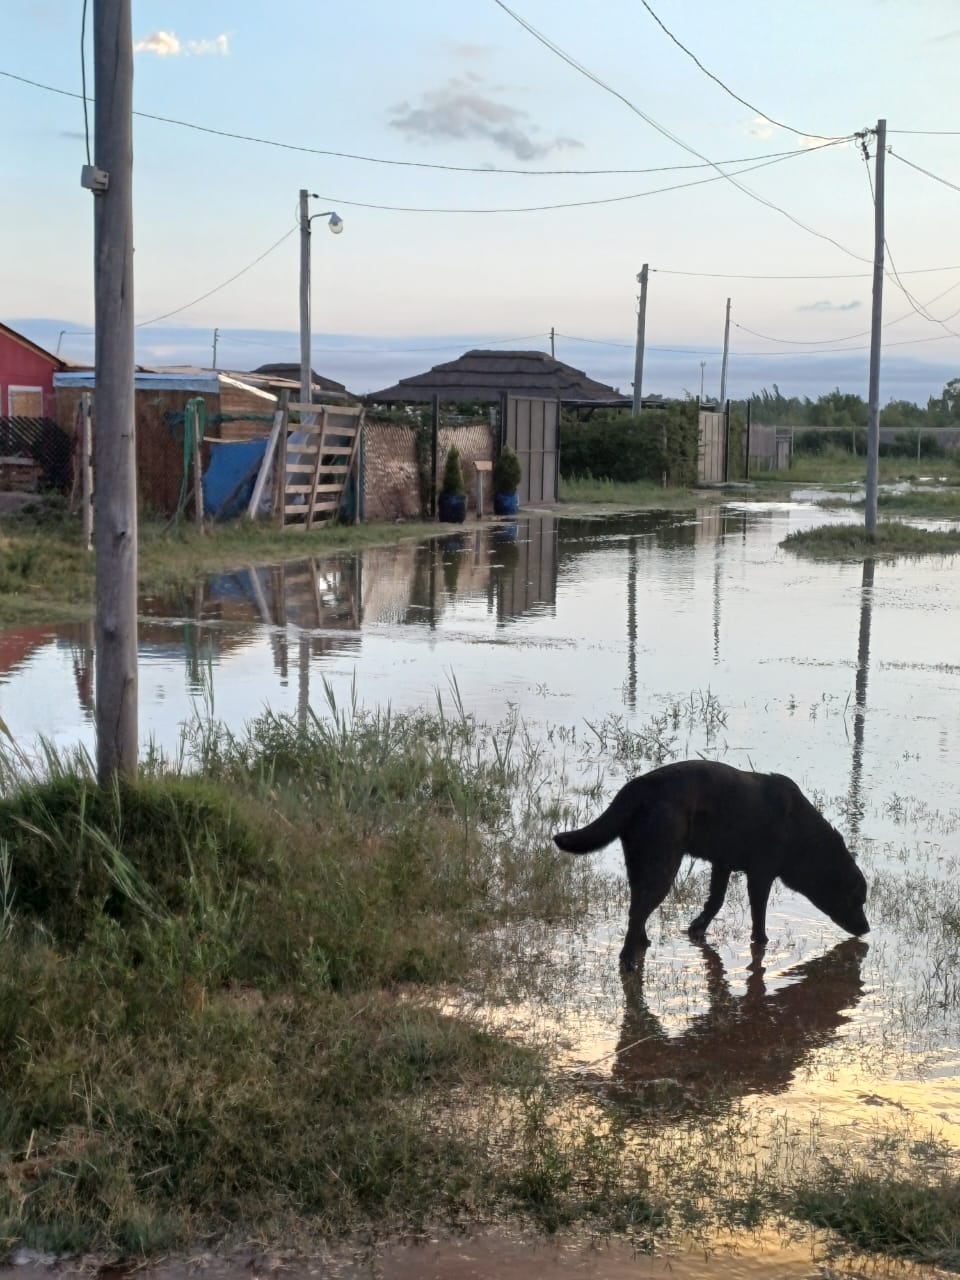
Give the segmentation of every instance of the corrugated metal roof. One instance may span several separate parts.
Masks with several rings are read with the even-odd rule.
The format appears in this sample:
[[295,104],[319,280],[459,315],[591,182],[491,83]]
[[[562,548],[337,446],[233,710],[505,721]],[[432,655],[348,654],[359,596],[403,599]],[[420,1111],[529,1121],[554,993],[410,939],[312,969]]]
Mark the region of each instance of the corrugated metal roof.
[[475,349],[467,352],[456,360],[435,366],[427,372],[402,379],[395,385],[367,395],[365,401],[377,403],[423,403],[438,395],[445,400],[474,400],[495,404],[503,392],[543,398],[558,398],[566,402],[594,403],[599,402],[618,404],[630,400],[614,388],[590,378],[586,373],[539,351],[502,351]]

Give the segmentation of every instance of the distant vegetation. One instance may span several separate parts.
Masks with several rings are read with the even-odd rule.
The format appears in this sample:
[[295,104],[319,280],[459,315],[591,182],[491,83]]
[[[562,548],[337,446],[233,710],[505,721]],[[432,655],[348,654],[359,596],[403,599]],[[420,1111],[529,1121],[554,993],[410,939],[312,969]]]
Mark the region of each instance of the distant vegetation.
[[[814,427],[847,432],[852,428],[866,428],[868,419],[868,405],[859,395],[841,393],[839,388],[816,399],[784,396],[774,383],[772,390],[764,389],[751,396],[753,422],[770,425]],[[911,401],[894,399],[881,409],[881,428],[913,430],[920,428],[960,427],[960,377],[946,383],[941,396],[930,397],[925,408]]]

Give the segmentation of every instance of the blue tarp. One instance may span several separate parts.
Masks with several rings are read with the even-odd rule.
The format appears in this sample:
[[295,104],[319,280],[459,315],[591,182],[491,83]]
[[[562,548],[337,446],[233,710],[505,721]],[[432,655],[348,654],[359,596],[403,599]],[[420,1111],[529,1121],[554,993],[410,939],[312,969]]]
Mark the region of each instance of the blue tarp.
[[[239,515],[249,503],[257,472],[266,450],[266,438],[242,442],[210,442],[210,462],[203,478],[204,506],[206,513],[214,517],[223,518]],[[242,488],[234,494],[244,477],[248,477]]]

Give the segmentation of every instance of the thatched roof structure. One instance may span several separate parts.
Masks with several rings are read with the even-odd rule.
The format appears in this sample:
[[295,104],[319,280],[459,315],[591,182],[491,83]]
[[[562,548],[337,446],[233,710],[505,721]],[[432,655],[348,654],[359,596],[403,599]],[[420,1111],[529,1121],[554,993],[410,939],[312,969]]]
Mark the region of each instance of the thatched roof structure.
[[[292,382],[298,387],[300,382],[300,364],[282,362],[264,364],[253,370],[251,374],[260,375],[271,381]],[[323,376],[311,369],[313,391],[312,400],[322,400],[325,393],[341,396],[350,396],[344,384]]]
[[502,393],[548,399],[558,399],[568,404],[608,405],[612,407],[630,406],[630,400],[612,387],[594,380],[582,371],[538,351],[504,351],[475,349],[467,352],[456,360],[435,366],[427,372],[402,379],[396,385],[366,395],[367,403],[426,403],[438,394],[442,401],[475,401],[498,404]]

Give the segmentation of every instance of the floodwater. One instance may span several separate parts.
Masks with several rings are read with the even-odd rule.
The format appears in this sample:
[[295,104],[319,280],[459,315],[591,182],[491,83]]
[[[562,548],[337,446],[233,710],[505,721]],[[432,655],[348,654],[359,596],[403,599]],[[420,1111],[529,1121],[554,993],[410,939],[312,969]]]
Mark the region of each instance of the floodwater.
[[[444,537],[275,567],[252,567],[208,579],[184,599],[145,599],[140,636],[140,699],[143,736],[174,752],[181,724],[199,709],[237,727],[267,707],[301,717],[325,707],[325,684],[339,700],[411,708],[451,699],[453,680],[465,710],[495,723],[513,707],[558,756],[587,752],[610,792],[629,771],[613,747],[626,730],[655,737],[665,758],[705,755],[794,777],[856,849],[871,886],[868,939],[852,941],[798,896],[776,888],[768,916],[769,945],[760,963],[751,955],[745,893],[734,885],[705,947],[691,944],[683,930],[701,904],[664,905],[641,973],[621,982],[616,969],[624,906],[579,930],[513,940],[512,946],[540,947],[557,974],[539,1002],[500,1000],[495,1016],[510,1033],[551,1037],[560,1066],[590,1097],[663,1104],[663,1114],[748,1115],[768,1152],[773,1130],[781,1133],[776,1159],[798,1158],[798,1143],[869,1142],[902,1126],[960,1146],[960,563],[952,559],[832,564],[808,563],[778,549],[787,532],[843,516],[796,500],[617,515],[532,514],[507,525],[466,526]],[[21,745],[43,734],[58,745],[92,744],[92,628],[73,625],[0,632],[0,716]],[[417,1275],[480,1275],[463,1261],[436,1266],[420,1253]],[[771,1255],[769,1274],[821,1275],[809,1262]],[[604,1268],[568,1257],[558,1274],[621,1274],[609,1256]],[[754,1274],[752,1260],[727,1271],[716,1262],[696,1274]],[[619,852],[596,854],[597,865],[617,871]],[[410,1275],[398,1254],[383,1274]],[[497,1274],[513,1274],[503,1253]]]

